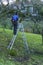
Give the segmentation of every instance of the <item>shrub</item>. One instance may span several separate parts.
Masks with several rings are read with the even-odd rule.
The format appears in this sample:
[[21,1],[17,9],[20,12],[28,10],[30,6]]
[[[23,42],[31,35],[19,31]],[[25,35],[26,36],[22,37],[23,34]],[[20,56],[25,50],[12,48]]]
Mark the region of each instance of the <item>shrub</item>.
[[10,50],[9,49],[9,54],[12,56],[17,56],[17,51],[14,49]]

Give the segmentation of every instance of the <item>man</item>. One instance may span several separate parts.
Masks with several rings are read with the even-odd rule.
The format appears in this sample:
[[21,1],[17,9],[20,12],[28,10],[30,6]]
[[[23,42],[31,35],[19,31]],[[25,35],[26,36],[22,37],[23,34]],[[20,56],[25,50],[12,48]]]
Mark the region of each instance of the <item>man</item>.
[[18,26],[18,21],[19,17],[17,13],[17,11],[12,17],[12,19],[11,20],[14,27],[14,35],[16,35]]

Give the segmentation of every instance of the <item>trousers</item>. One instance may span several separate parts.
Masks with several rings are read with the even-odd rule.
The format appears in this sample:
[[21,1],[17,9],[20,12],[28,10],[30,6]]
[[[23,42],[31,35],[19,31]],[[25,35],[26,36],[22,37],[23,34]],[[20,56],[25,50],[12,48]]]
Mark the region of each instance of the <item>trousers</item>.
[[18,27],[18,23],[17,21],[14,25],[14,35],[16,35]]

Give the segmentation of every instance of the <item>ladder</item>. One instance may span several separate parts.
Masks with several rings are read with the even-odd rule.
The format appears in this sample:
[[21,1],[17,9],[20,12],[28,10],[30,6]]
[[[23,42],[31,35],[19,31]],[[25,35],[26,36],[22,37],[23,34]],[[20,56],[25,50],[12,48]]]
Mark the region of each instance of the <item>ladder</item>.
[[11,50],[13,46],[16,39],[17,35],[19,31],[20,29],[22,33],[21,32],[22,36],[23,39],[24,43],[24,44],[26,51],[30,53],[29,51],[28,44],[26,38],[24,31],[24,28],[22,23],[19,23],[17,33],[16,35],[13,35],[13,37],[10,43],[7,48],[9,48]]

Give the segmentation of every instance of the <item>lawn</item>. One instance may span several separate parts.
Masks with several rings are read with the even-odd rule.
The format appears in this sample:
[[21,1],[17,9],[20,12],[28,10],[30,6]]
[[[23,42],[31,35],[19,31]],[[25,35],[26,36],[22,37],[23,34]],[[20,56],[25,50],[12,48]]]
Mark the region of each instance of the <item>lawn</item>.
[[[5,32],[4,30],[0,28],[0,65],[43,65],[43,49],[42,40],[42,36],[38,34],[29,33],[25,33],[26,38],[28,43],[29,48],[31,52],[30,55],[30,57],[24,61],[24,59],[22,62],[16,61],[18,60],[13,59],[10,57],[9,56],[9,50],[7,50],[7,47],[11,40],[13,35],[13,32],[11,30],[5,29]],[[15,58],[18,57],[24,57],[25,53],[26,54],[23,42],[21,34],[21,31],[20,33],[19,31],[18,36],[13,46],[13,50],[12,48],[14,55],[13,57]],[[33,54],[32,52],[33,50]],[[11,52],[12,52],[12,51],[11,50]]]

